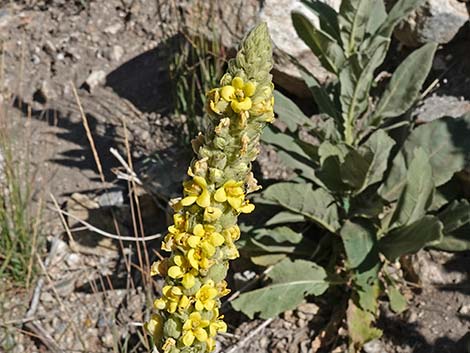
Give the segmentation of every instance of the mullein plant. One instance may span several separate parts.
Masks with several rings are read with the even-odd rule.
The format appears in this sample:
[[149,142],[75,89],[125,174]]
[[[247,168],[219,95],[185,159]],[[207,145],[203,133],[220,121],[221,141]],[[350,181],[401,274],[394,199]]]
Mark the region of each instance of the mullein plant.
[[154,301],[155,312],[145,326],[151,336],[158,351],[167,353],[187,353],[212,352],[215,347],[215,336],[220,332],[225,332],[227,327],[220,312],[221,298],[229,293],[225,279],[228,268],[228,261],[240,256],[234,243],[241,235],[237,221],[239,214],[252,212],[255,206],[246,199],[247,194],[260,188],[251,171],[251,164],[258,156],[260,135],[266,124],[273,121],[273,86],[270,71],[272,67],[272,48],[267,26],[263,23],[254,28],[244,39],[235,58],[229,61],[228,70],[220,81],[220,87],[210,90],[207,94],[206,108],[211,120],[205,135],[201,134],[191,142],[196,155],[187,171],[189,178],[183,185],[184,197],[172,201],[174,224],[170,226],[161,248],[171,253],[170,257],[152,264],[152,275],[159,275],[165,278],[162,296]]

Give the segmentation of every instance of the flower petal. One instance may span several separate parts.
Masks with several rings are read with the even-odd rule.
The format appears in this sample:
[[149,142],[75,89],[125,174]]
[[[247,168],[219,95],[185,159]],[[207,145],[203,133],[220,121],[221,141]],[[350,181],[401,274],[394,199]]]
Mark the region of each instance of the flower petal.
[[194,341],[195,337],[192,331],[187,331],[183,336],[182,341],[184,345],[188,347],[192,345]]
[[244,80],[240,77],[236,76],[232,81],[232,86],[237,89],[243,89],[244,85]]
[[198,196],[187,196],[181,200],[181,204],[184,206],[189,206],[193,204],[198,198]]
[[223,99],[228,102],[231,100],[235,92],[235,88],[232,86],[223,86],[220,91],[220,94]]
[[207,340],[208,336],[206,330],[200,327],[198,327],[193,331],[195,336],[196,337],[198,341],[203,342]]
[[209,206],[210,204],[210,194],[208,190],[206,189],[204,189],[196,201],[199,206],[203,208],[205,208]]
[[256,86],[251,82],[248,82],[244,85],[243,90],[243,91],[246,97],[252,97],[256,90]]
[[214,198],[216,201],[221,203],[226,201],[227,197],[224,187],[220,187],[216,192],[215,191]]

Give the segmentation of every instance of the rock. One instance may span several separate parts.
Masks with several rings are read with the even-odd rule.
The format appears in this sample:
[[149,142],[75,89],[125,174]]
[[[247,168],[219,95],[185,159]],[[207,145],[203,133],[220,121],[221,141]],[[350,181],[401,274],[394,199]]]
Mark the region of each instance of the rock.
[[470,313],[470,304],[466,304],[462,305],[459,309],[459,314],[464,315],[469,315]]
[[97,71],[92,71],[85,81],[86,84],[89,88],[91,92],[97,87],[104,84],[106,80],[106,72],[102,70],[95,70]]
[[[317,57],[312,53],[310,49],[297,35],[292,23],[291,14],[294,10],[300,12],[306,16],[318,27],[318,17],[301,3],[301,1],[293,0],[266,0],[259,16],[260,21],[267,22],[274,45],[274,55],[275,63],[273,72],[275,83],[292,93],[298,96],[309,98],[310,94],[300,75],[296,66],[291,62],[286,54],[293,56],[313,74],[321,82],[327,81],[330,76],[329,72],[322,67]],[[339,0],[321,0],[326,3],[338,11],[341,1]]]
[[124,50],[121,46],[117,45],[114,45],[112,48],[110,55],[110,59],[113,61],[119,62],[122,58],[124,54]]
[[[397,27],[394,34],[400,42],[407,46],[416,47],[422,44],[432,42],[442,43],[447,43],[452,40],[457,33],[469,19],[469,14],[465,3],[457,0],[427,0],[424,4],[415,11]],[[393,3],[397,0],[388,0],[389,3]]]
[[72,269],[74,269],[78,268],[81,264],[82,261],[80,255],[79,255],[75,253],[71,253],[67,255],[64,260],[67,265]]
[[373,340],[369,342],[368,342],[364,345],[363,349],[365,353],[385,353],[385,350],[383,345],[381,341],[379,340]]
[[104,31],[106,33],[113,35],[117,34],[122,28],[123,27],[122,23],[118,22],[115,23],[105,28]]
[[319,307],[317,304],[311,303],[302,303],[297,307],[297,311],[300,312],[301,312],[310,316],[312,316],[316,315],[319,311]]
[[[291,11],[296,10],[301,12],[318,25],[318,18],[299,0],[266,0],[261,2],[257,0],[235,0],[226,2],[221,2],[211,6],[208,1],[204,10],[199,9],[197,13],[204,13],[208,17],[198,18],[196,22],[191,15],[195,10],[190,7],[185,8],[187,20],[194,22],[187,23],[192,32],[200,33],[202,28],[209,28],[210,14],[218,14],[213,16],[218,21],[215,25],[219,32],[224,34],[220,39],[223,45],[233,52],[244,34],[256,24],[262,21],[267,22],[274,45],[273,51],[274,61],[273,75],[275,84],[300,97],[311,97],[310,93],[294,64],[292,64],[287,54],[294,57],[323,83],[329,79],[330,75],[320,64],[318,59],[297,35],[291,21]],[[338,10],[341,0],[320,0]],[[210,40],[214,40],[213,31],[207,31],[202,33]]]
[[450,96],[440,96],[434,95],[424,100],[421,106],[415,111],[413,115],[417,116],[418,122],[429,122],[445,116],[448,116],[456,118],[470,112],[470,101],[464,100],[456,97]]

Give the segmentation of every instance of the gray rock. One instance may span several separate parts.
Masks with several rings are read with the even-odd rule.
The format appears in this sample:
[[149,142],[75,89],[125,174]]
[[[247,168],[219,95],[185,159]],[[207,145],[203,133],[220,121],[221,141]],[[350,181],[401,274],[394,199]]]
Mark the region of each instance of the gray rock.
[[385,353],[385,350],[383,345],[381,341],[379,340],[375,340],[368,342],[364,345],[363,349],[365,353]]
[[[240,41],[243,35],[257,23],[265,21],[268,25],[274,45],[274,79],[275,83],[295,95],[302,97],[310,96],[309,90],[304,83],[295,65],[291,63],[288,54],[294,57],[323,83],[329,79],[330,75],[320,64],[318,59],[297,35],[291,21],[291,10],[299,11],[311,19],[314,23],[318,24],[318,17],[298,0],[266,0],[261,2],[257,0],[233,0],[210,6],[208,1],[204,12],[208,17],[210,13],[217,14],[219,31],[224,34],[221,39],[224,46],[233,49]],[[341,0],[320,0],[338,10]],[[196,32],[201,28],[200,21],[189,25]],[[186,8],[187,16],[191,22],[191,8]],[[204,33],[210,41],[212,32]]]
[[112,48],[110,56],[110,59],[113,61],[119,62],[122,58],[124,54],[124,49],[120,46],[118,45],[114,45]]
[[104,84],[106,79],[106,72],[102,70],[98,70],[96,71],[92,71],[85,81],[88,86],[89,86],[91,92],[95,88],[99,86]]
[[414,114],[419,122],[429,122],[440,118],[446,116],[448,116],[456,118],[470,112],[470,102],[466,100],[451,96],[432,96],[426,99],[425,99],[421,106],[417,108]]
[[[452,40],[457,33],[469,19],[469,14],[465,3],[457,0],[425,0],[427,1],[396,28],[395,35],[403,44],[407,46],[416,47],[424,43],[435,42],[443,44]],[[390,4],[397,0],[388,0]]]

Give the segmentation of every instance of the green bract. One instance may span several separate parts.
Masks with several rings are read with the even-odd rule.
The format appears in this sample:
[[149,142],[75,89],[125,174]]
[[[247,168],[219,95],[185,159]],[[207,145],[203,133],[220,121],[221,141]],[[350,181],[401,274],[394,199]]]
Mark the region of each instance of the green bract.
[[[256,264],[273,267],[268,273],[271,284],[253,292],[243,293],[232,305],[251,317],[258,312],[261,317],[273,316],[300,303],[305,295],[319,295],[333,285],[349,285],[348,290],[342,290],[338,307],[348,324],[351,351],[359,350],[364,343],[382,335],[373,324],[378,314],[378,298],[382,293],[388,296],[391,309],[397,312],[404,311],[406,302],[399,289],[400,278],[387,272],[400,257],[426,247],[433,247],[449,250],[465,250],[470,248],[470,204],[453,192],[458,185],[457,173],[463,170],[470,154],[470,114],[457,119],[445,117],[419,126],[408,112],[420,99],[422,86],[431,68],[437,44],[427,44],[412,53],[398,66],[380,95],[374,95],[377,69],[383,62],[389,46],[393,29],[400,20],[423,1],[398,0],[387,14],[383,0],[343,0],[339,13],[320,1],[303,1],[320,19],[320,26],[315,28],[303,14],[293,12],[292,19],[298,34],[336,79],[322,87],[313,75],[300,68],[321,115],[321,119],[311,120],[287,97],[276,91],[276,111],[287,128],[285,132],[271,126],[263,136],[264,141],[275,146],[282,161],[298,174],[291,181],[276,183],[264,190],[260,201],[281,210],[273,215],[261,228],[253,228],[244,250],[256,254],[251,257]],[[277,305],[270,305],[275,297]],[[310,138],[299,138],[308,134]]]

